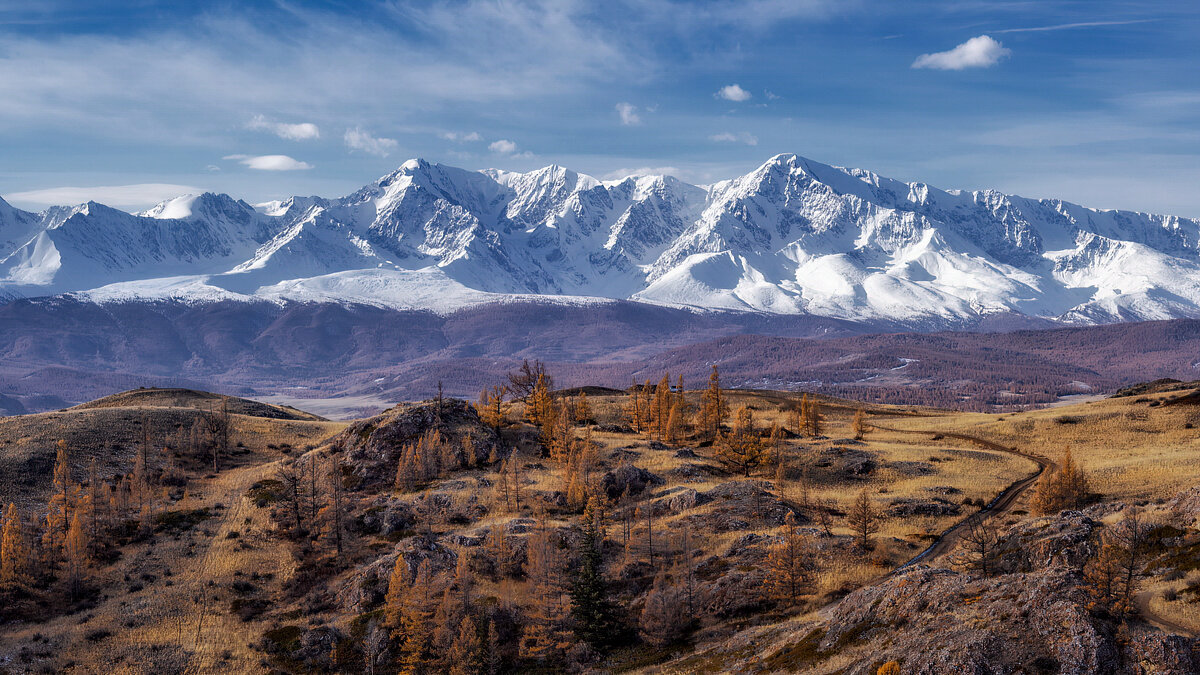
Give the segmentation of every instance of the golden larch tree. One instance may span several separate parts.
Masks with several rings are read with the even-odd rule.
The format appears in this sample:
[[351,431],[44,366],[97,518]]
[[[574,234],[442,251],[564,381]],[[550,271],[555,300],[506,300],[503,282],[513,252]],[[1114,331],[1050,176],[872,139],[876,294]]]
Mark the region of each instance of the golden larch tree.
[[767,574],[764,586],[768,598],[783,606],[794,606],[809,589],[817,568],[815,554],[809,538],[797,531],[794,514],[790,512],[786,516],[785,530],[778,543],[771,547],[767,560]]
[[88,560],[88,543],[84,527],[81,521],[80,515],[77,513],[73,516],[67,532],[64,547],[66,566],[66,579],[72,595],[77,595],[81,589]]
[[731,470],[739,473],[748,478],[754,469],[766,462],[769,454],[767,446],[760,434],[755,429],[751,410],[745,405],[737,410],[732,432],[728,434],[720,434],[715,446],[715,457]]
[[0,589],[11,590],[25,587],[29,582],[30,557],[19,512],[15,504],[10,503],[4,515],[3,526],[0,530]]
[[42,549],[51,561],[59,559],[63,551],[67,530],[70,525],[75,504],[75,494],[76,488],[71,477],[69,453],[66,440],[59,440],[57,444],[56,460],[53,470],[53,491],[48,506],[45,531],[42,538]]
[[665,373],[654,389],[653,401],[650,410],[650,426],[651,434],[659,440],[666,440],[671,404],[671,389],[669,373]]
[[870,548],[870,536],[879,532],[881,517],[867,491],[863,489],[859,494],[852,505],[846,517],[848,522],[855,534],[859,547],[864,551]]
[[577,424],[590,424],[593,419],[593,414],[591,406],[588,399],[586,391],[581,391],[580,396],[574,401],[574,411],[573,416]]
[[482,422],[493,429],[498,434],[505,424],[509,405],[505,400],[507,389],[499,386],[495,386],[490,389],[484,389],[481,393],[479,401],[475,406]]
[[713,364],[708,387],[703,393],[701,399],[701,410],[700,414],[702,429],[705,438],[711,440],[716,438],[720,431],[721,426],[728,414],[728,407],[723,397],[720,384],[718,367]]
[[865,411],[861,406],[855,412],[852,422],[852,429],[855,440],[863,440],[868,429]]

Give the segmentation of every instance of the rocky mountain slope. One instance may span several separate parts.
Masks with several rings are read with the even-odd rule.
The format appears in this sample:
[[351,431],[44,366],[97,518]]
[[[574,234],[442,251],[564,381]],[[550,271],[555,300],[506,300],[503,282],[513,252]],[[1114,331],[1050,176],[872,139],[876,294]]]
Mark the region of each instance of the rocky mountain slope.
[[1057,200],[1033,200],[990,191],[960,192],[892,180],[867,171],[833,167],[793,155],[778,155],[745,176],[699,188],[668,176],[639,176],[605,182],[555,165],[527,173],[464,170],[416,159],[343,199],[296,198],[254,207],[223,195],[182,196],[135,216],[92,203],[31,214],[0,203],[0,295],[29,297],[69,293],[97,302],[184,299],[190,302],[220,300],[329,301],[442,312],[492,302],[535,299],[576,304],[624,299],[690,308],[812,315],[923,328],[975,322],[981,317],[1015,314],[1080,324],[1200,316],[1200,220],[1086,208]]

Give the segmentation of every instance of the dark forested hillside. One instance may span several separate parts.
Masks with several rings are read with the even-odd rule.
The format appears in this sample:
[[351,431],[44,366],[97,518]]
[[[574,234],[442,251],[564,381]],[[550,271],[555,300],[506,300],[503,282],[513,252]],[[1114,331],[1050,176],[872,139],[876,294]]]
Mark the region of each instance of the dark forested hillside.
[[[204,387],[241,395],[286,393],[298,397],[370,396],[384,402],[430,396],[441,382],[448,394],[473,396],[525,357],[553,363],[562,385],[589,384],[625,387],[668,368],[695,382],[715,363],[735,386],[803,389],[881,402],[933,405],[975,409],[1048,403],[1066,395],[1110,392],[1123,384],[1161,377],[1194,379],[1200,364],[1200,320],[1183,320],[1007,332],[890,333],[887,326],[863,325],[816,317],[784,317],[743,313],[700,313],[629,302],[588,305],[519,303],[482,306],[445,315],[341,304],[137,303],[99,305],[66,298],[15,301],[0,307],[0,394],[5,412],[47,410],[139,386]],[[997,320],[986,327],[1006,330],[1022,324]]]

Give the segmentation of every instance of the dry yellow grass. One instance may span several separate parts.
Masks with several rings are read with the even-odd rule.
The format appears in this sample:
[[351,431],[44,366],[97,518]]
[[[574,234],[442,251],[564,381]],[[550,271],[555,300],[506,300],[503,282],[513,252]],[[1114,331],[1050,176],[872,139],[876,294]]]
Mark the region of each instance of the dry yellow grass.
[[[764,468],[751,478],[799,500],[798,467],[810,466],[810,497],[844,511],[863,489],[881,511],[899,499],[928,500],[940,494],[929,488],[952,488],[948,501],[989,501],[1011,483],[1032,473],[1036,465],[1027,459],[979,447],[969,441],[936,436],[945,432],[967,434],[1057,459],[1067,445],[1090,474],[1094,488],[1114,499],[1164,499],[1200,479],[1200,433],[1183,425],[1200,422],[1200,408],[1153,406],[1130,399],[1107,400],[1047,410],[1000,415],[970,414],[876,406],[866,409],[871,429],[862,443],[854,442],[850,423],[858,404],[823,399],[823,439],[787,439],[784,450],[793,463],[792,478],[775,485],[774,467]],[[274,621],[242,621],[229,611],[230,585],[242,572],[271,571],[275,578],[263,583],[264,593],[279,599],[295,568],[289,549],[268,534],[274,529],[266,510],[250,507],[244,494],[255,481],[269,475],[285,454],[277,448],[288,444],[296,455],[342,428],[343,423],[275,420],[236,416],[237,437],[248,450],[235,467],[192,483],[188,508],[225,506],[196,528],[177,537],[159,536],[153,547],[141,543],[126,548],[120,561],[97,572],[97,582],[112,590],[93,610],[0,634],[0,651],[8,653],[38,633],[49,636],[62,656],[82,664],[106,663],[112,671],[205,672],[250,672],[259,670],[263,654],[251,648]],[[839,553],[825,561],[817,581],[817,597],[868,583],[922,550],[930,540],[973,510],[966,506],[958,515],[886,518],[870,555]],[[628,434],[596,431],[592,435],[611,465],[622,454],[632,464],[666,478],[664,489],[685,486],[702,492],[739,477],[707,473],[687,478],[673,472],[689,463],[716,465],[711,448],[696,448],[698,459],[678,457],[675,448],[653,449],[645,439]],[[796,395],[774,392],[730,392],[731,406],[752,405],[757,425],[791,424],[787,408],[799,401]],[[1163,600],[1161,590],[1184,588],[1192,579],[1151,585],[1153,609],[1200,628],[1200,604]],[[748,531],[775,533],[779,527],[752,521],[748,529],[725,532],[692,532],[693,544],[708,554],[720,554]],[[869,455],[877,467],[865,476],[847,475],[819,465],[840,447]],[[473,469],[430,487],[464,501],[480,494],[488,469]],[[560,468],[548,460],[525,472],[525,490],[549,493],[565,489]],[[712,512],[713,503],[656,521],[656,551],[670,552],[683,519]],[[596,420],[603,425],[623,423],[624,396],[590,398]],[[481,592],[519,602],[528,593],[525,582],[507,580],[497,583],[482,581]],[[523,514],[495,512],[468,526],[475,531]],[[113,635],[93,642],[85,637],[93,627],[107,627]],[[834,518],[834,534],[852,534],[842,518]],[[145,589],[130,594],[127,575]],[[346,623],[348,616],[321,616],[335,623]],[[633,537],[643,537],[645,524],[636,523]],[[142,572],[155,575],[154,581],[141,579]]]
[[[90,570],[90,583],[104,590],[95,607],[77,614],[56,617],[44,623],[26,625],[0,633],[0,653],[19,653],[22,646],[35,645],[34,635],[45,636],[58,663],[75,663],[77,672],[96,672],[101,668],[115,672],[257,672],[262,654],[249,649],[269,626],[260,621],[243,622],[229,611],[232,582],[255,571],[270,571],[275,577],[264,584],[275,595],[285,586],[293,566],[290,552],[268,534],[274,529],[265,510],[249,507],[245,493],[254,482],[269,475],[285,454],[277,448],[291,446],[301,453],[304,446],[317,444],[344,427],[345,423],[280,420],[234,415],[234,442],[243,442],[247,453],[236,457],[237,465],[213,477],[194,480],[189,484],[187,501],[166,506],[171,512],[208,508],[212,516],[180,534],[159,533],[150,541],[126,546],[116,563]],[[142,408],[106,409],[141,417]],[[89,417],[98,411],[80,411]],[[97,638],[99,629],[110,633]],[[59,419],[73,413],[57,413]]]
[[1148,396],[1149,401],[1132,398],[1109,399],[1061,407],[1002,415],[966,413],[921,417],[897,418],[891,425],[897,428],[932,431],[948,431],[976,435],[1043,455],[1057,461],[1068,447],[1087,472],[1093,489],[1110,498],[1121,500],[1152,500],[1169,498],[1180,490],[1200,483],[1200,430],[1185,428],[1189,424],[1200,427],[1200,406],[1150,406],[1148,402],[1166,398],[1162,394]]
[[[872,428],[861,443],[853,442],[852,419],[859,406],[856,402],[822,398],[823,439],[786,439],[783,450],[793,464],[792,476],[805,464],[811,467],[810,504],[819,499],[834,509],[845,511],[859,491],[866,490],[880,512],[900,499],[928,500],[938,495],[929,488],[951,488],[958,491],[946,497],[951,501],[989,501],[1010,484],[1036,471],[1033,461],[1000,452],[984,450],[967,441],[952,439],[932,440],[933,434],[914,434]],[[875,539],[876,547],[870,556],[857,555],[830,560],[820,580],[821,593],[864,583],[918,554],[934,537],[973,511],[968,505],[953,516],[886,517]],[[594,433],[593,439],[603,445],[602,456],[632,445],[636,457],[631,463],[663,477],[691,460],[679,458],[673,448],[653,450],[641,439],[628,434]],[[775,422],[788,429],[792,423],[790,408],[799,403],[800,396],[792,392],[727,391],[731,410],[745,404],[754,410],[756,426],[768,427]],[[867,476],[840,476],[818,466],[821,454],[841,446],[868,453],[880,467]],[[624,424],[625,396],[588,397],[595,417],[602,424]],[[907,421],[914,411],[907,407],[867,405],[868,422],[875,426],[897,426],[897,420]],[[781,490],[792,500],[800,499],[797,479],[775,484],[775,466],[765,466],[754,473],[752,480],[766,481],[768,489]],[[529,473],[535,489],[554,490],[563,489],[562,479],[552,464],[544,470]],[[739,477],[708,475],[685,482],[670,479],[665,487],[682,484],[701,492]],[[702,545],[706,550],[721,551],[743,534],[744,530],[703,537]],[[842,518],[834,518],[833,534],[852,534]],[[700,461],[716,465],[710,448],[697,448]],[[938,421],[953,418],[924,410],[935,429]],[[706,513],[713,505],[702,505],[688,512],[692,515]],[[688,392],[689,402],[698,408],[698,392]],[[635,525],[635,536],[643,536],[644,527]],[[672,518],[659,526],[672,530]],[[751,529],[774,530],[764,524]]]

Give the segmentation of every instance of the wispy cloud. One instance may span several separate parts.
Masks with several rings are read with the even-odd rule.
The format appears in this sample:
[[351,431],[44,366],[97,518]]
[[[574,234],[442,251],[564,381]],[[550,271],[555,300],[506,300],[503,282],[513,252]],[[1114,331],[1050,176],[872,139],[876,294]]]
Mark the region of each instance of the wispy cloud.
[[247,129],[266,131],[288,140],[307,140],[318,139],[320,135],[318,125],[311,123],[290,123],[274,122],[261,115],[257,115],[246,124]]
[[743,102],[752,98],[752,94],[735,83],[721,88],[715,95],[718,98],[736,102]]
[[351,149],[382,157],[386,157],[398,146],[398,142],[392,138],[377,137],[359,127],[355,127],[346,130],[343,138],[346,146]]
[[[276,31],[249,12],[205,13],[190,17],[186,28],[104,35],[102,26],[96,32],[51,36],[20,32],[0,34],[0,125],[14,130],[64,128],[115,138],[205,144],[231,127],[245,127],[245,110],[277,109],[276,120],[311,115],[305,125],[354,115],[368,125],[396,119],[397,114],[459,108],[462,104],[536,100],[588,92],[599,83],[648,81],[656,69],[654,58],[619,31],[595,21],[586,3],[533,0],[499,4],[483,0],[452,4],[384,3],[368,11],[380,13],[375,22],[293,4],[279,4],[274,11],[287,13],[288,31]],[[309,128],[285,129],[267,117],[249,124],[264,130],[304,136]],[[395,29],[399,24],[407,31],[402,39]],[[457,39],[462,33],[476,36],[470,40]]]
[[918,69],[924,68],[942,70],[960,70],[968,68],[984,68],[992,66],[1011,54],[1011,50],[1005,47],[999,42],[987,35],[982,35],[972,38],[948,51],[919,55],[910,67]]
[[459,143],[468,142],[477,142],[483,140],[480,134],[476,132],[463,133],[461,132],[443,132],[438,135],[443,139]]
[[619,168],[606,173],[601,177],[605,180],[618,180],[628,177],[651,176],[673,176],[677,177],[684,172],[679,168],[672,166],[646,166],[635,168]]
[[637,107],[627,102],[621,102],[616,104],[615,108],[619,116],[622,125],[628,126],[632,126],[641,124],[641,119],[637,112]]
[[1079,22],[1035,27],[1015,28],[991,31],[997,34],[1031,32],[1041,32],[1085,28],[1128,25],[1153,22],[1158,21],[1155,19],[1140,19],[1136,20],[1108,21]]
[[12,193],[5,196],[7,200],[19,205],[25,204],[39,206],[62,205],[71,205],[94,201],[118,208],[135,208],[149,206],[184,194],[203,192],[201,188],[185,185],[158,183],[124,185],[81,187],[59,187]]
[[750,146],[758,146],[758,138],[747,132],[740,132],[736,133],[728,132],[724,132],[709,136],[709,140],[716,142],[727,143],[741,143]]
[[298,160],[286,155],[271,155],[253,156],[242,154],[236,154],[222,157],[226,160],[236,161],[253,170],[270,171],[285,171],[306,170],[314,168],[311,164]]

